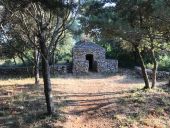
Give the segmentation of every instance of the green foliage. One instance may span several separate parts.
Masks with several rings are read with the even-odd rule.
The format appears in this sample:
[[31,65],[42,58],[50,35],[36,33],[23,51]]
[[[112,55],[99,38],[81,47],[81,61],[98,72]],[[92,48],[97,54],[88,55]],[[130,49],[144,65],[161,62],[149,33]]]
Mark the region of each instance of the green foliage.
[[80,40],[81,36],[83,29],[82,31],[82,26],[79,19],[75,19],[71,25],[70,24],[69,31],[72,33],[70,33],[76,41],[77,42]]
[[138,65],[138,64],[135,52],[132,51],[128,49],[124,49],[123,42],[120,43],[118,40],[112,40],[106,41],[103,40],[98,42],[97,43],[106,49],[106,58],[111,59],[115,59],[119,60],[119,66],[122,67],[128,68],[132,68],[137,65]]
[[[169,71],[170,71],[170,55],[168,54],[166,55],[162,56],[164,55],[159,56],[158,66],[158,70]],[[147,64],[147,68],[153,69],[151,68],[153,68],[153,64],[149,63]]]
[[165,70],[170,71],[170,54],[169,56],[167,55],[166,55],[162,57],[161,58],[159,62],[159,69],[161,70]]
[[5,62],[1,65],[4,66],[13,66],[14,64],[14,62],[10,59],[9,59],[5,60]]
[[55,57],[57,60],[57,62],[66,62],[70,61],[68,62],[72,61],[72,49],[75,41],[74,40],[72,36],[69,32],[67,32],[65,37],[63,41],[61,41],[63,42],[59,44],[55,53]]
[[[21,61],[21,59],[19,59],[18,57],[15,58],[16,63],[14,62],[14,59],[6,59],[5,60],[1,62],[1,64],[0,65],[1,67],[25,67],[25,66],[32,66],[32,63],[29,62],[28,60],[25,61],[25,64],[23,64],[23,62]],[[26,65],[25,65],[26,64]]]
[[[146,64],[153,61],[150,53],[152,48],[154,49],[156,56],[154,57],[159,58],[162,51],[170,50],[170,47],[168,42],[169,38],[169,32],[170,28],[169,23],[169,14],[170,6],[168,0],[162,1],[164,0],[153,0],[149,1],[145,0],[123,0],[113,1],[116,3],[116,7],[111,7],[103,8],[104,2],[95,0],[97,1],[88,2],[82,6],[82,16],[80,20],[83,25],[85,32],[89,34],[98,41],[100,42],[100,44],[106,48],[106,55],[110,58],[114,58],[119,60],[119,66],[125,66],[130,67],[138,64],[138,59],[140,58],[136,56],[134,51],[134,47],[137,47],[139,49]],[[113,40],[118,37],[119,43],[123,40],[123,45],[118,45],[113,42],[108,43],[102,40]],[[162,63],[160,60],[160,68],[163,69],[163,66],[166,70],[169,66],[168,67],[169,60],[168,62],[164,60]],[[153,40],[150,39],[153,38]]]

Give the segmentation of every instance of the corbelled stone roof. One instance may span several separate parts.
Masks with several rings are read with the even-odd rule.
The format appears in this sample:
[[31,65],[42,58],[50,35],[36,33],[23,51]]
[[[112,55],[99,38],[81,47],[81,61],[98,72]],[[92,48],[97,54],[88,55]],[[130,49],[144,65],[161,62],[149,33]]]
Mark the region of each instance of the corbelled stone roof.
[[74,49],[80,49],[78,48],[89,49],[98,49],[105,50],[105,49],[97,44],[96,44],[92,42],[87,42],[82,41],[78,42],[75,44]]

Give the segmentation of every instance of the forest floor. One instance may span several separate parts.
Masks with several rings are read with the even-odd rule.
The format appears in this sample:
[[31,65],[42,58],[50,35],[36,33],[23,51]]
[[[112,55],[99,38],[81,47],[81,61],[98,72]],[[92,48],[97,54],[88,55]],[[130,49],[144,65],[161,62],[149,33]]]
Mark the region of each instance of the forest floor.
[[141,89],[144,85],[144,84],[141,78],[137,78],[135,73],[129,70],[123,70],[118,73],[114,75],[104,75],[92,73],[87,76],[81,76],[77,77],[70,75],[64,76],[60,76],[57,78],[52,78],[53,97],[55,108],[56,108],[54,116],[47,116],[44,114],[46,111],[45,101],[43,93],[43,85],[37,86],[34,85],[34,78],[2,79],[0,81],[0,127],[3,128],[69,128],[170,128],[170,90],[165,86],[165,82],[158,82],[157,88],[153,90],[142,91]]

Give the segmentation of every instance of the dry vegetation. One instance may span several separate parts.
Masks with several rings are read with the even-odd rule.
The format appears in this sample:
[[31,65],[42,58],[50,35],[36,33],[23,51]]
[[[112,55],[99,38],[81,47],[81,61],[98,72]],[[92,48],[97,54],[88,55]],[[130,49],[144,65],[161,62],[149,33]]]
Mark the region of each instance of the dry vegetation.
[[5,128],[49,128],[53,127],[58,128],[128,128],[170,128],[170,90],[164,86],[163,82],[159,82],[159,87],[153,90],[143,91],[139,89],[142,88],[143,84],[142,80],[136,77],[134,73],[129,73],[129,71],[123,71],[125,72],[120,72],[116,75],[111,75],[91,74],[87,76],[74,77],[70,75],[65,76],[61,76],[58,78],[52,78],[53,88],[54,100],[56,108],[56,113],[53,117],[46,116],[44,112],[46,111],[44,98],[43,93],[43,86],[41,85],[37,87],[33,85],[34,79],[30,78],[14,79],[8,79],[0,80],[0,127]]

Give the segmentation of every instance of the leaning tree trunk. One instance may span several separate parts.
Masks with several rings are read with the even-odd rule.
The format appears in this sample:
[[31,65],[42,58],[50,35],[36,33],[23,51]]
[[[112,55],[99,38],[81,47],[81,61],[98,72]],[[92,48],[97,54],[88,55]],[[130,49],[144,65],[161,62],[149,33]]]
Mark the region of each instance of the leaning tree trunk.
[[154,66],[152,70],[152,84],[151,88],[154,88],[156,84],[156,80],[157,72],[158,64],[155,57],[155,53],[153,49],[151,52]]
[[39,75],[40,77],[39,72],[39,67],[40,59],[40,55],[37,49],[35,49],[34,52],[34,63],[35,65],[34,70],[35,84],[35,85],[39,85]]
[[51,83],[50,76],[50,72],[49,59],[48,50],[45,44],[45,38],[44,38],[45,36],[43,35],[43,31],[42,34],[40,38],[40,46],[42,57],[42,72],[44,84],[44,90],[46,101],[47,107],[47,111],[49,115],[52,115],[54,111],[54,107],[52,99],[53,98],[52,93]]
[[150,88],[149,85],[149,81],[148,77],[144,63],[144,61],[138,47],[135,47],[135,49],[138,55],[140,62],[142,73],[145,84],[144,88],[142,89],[149,89]]

